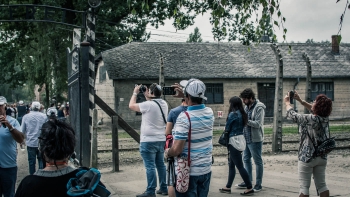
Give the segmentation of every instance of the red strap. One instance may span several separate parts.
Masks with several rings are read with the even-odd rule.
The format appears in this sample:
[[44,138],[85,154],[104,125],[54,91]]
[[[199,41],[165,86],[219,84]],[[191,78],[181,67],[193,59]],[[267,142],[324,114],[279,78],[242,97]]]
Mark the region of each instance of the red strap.
[[191,145],[190,147],[191,142],[190,144],[191,140],[191,121],[189,115],[187,111],[185,111],[186,116],[188,117],[189,123],[190,127],[189,125],[188,141],[188,163],[189,167],[191,163],[190,154],[190,149]]

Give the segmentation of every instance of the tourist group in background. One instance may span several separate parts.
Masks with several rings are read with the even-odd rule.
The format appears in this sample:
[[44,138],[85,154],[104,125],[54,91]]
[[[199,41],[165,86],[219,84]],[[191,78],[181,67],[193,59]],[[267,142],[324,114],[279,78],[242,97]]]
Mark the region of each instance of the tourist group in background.
[[[211,181],[212,171],[211,167],[214,161],[212,154],[213,148],[213,130],[215,117],[212,109],[203,103],[207,100],[205,96],[206,86],[200,79],[189,79],[173,85],[176,92],[174,96],[182,99],[179,106],[169,111],[167,102],[161,98],[162,92],[162,87],[154,82],[150,87],[139,85],[135,86],[129,102],[129,109],[142,113],[142,118],[140,130],[140,145],[139,149],[146,171],[147,186],[145,191],[135,197],[154,197],[158,194],[173,197],[204,197],[208,196]],[[17,190],[16,196],[44,196],[50,193],[50,196],[66,196],[66,182],[78,171],[68,167],[68,159],[74,151],[75,142],[74,131],[65,121],[69,113],[69,104],[53,103],[46,109],[40,102],[33,102],[27,105],[22,101],[12,104],[8,103],[5,97],[0,96],[0,195],[11,197],[15,196],[15,186],[17,174],[17,143],[27,146],[29,169],[29,176],[24,179]],[[226,185],[218,189],[220,193],[230,194],[236,174],[236,167],[244,182],[235,184],[235,187],[244,189],[240,194],[244,196],[248,196],[259,193],[263,188],[264,165],[262,155],[262,149],[264,138],[264,120],[266,106],[256,98],[255,94],[251,88],[246,88],[240,94],[229,99],[229,107],[226,120],[225,130],[228,134],[227,146],[229,167]],[[314,177],[316,188],[321,197],[329,197],[330,193],[325,180],[327,161],[327,154],[318,154],[316,146],[330,137],[329,126],[329,116],[332,111],[332,100],[325,95],[318,95],[313,103],[308,103],[299,98],[298,92],[294,91],[294,98],[309,110],[312,114],[299,114],[294,111],[290,103],[289,91],[285,98],[287,116],[299,125],[300,141],[300,147],[298,151],[299,197],[305,197],[309,196],[311,177]],[[142,92],[147,100],[137,104],[137,96]],[[255,167],[255,177],[252,176],[253,158]],[[51,186],[51,181],[55,181],[56,187]],[[160,185],[157,191],[157,181]]]
[[[57,109],[54,102],[49,109],[45,110],[45,107],[39,102],[35,101],[26,105],[22,100],[17,103],[10,104],[5,97],[0,96],[0,178],[0,196],[9,197],[13,197],[15,194],[15,187],[17,176],[17,162],[18,144],[20,144],[21,149],[25,151],[25,145],[27,150],[29,169],[29,174],[33,175],[41,169],[46,169],[47,155],[43,155],[44,151],[39,151],[39,136],[42,135],[42,127],[48,122],[54,122],[54,124],[63,124],[63,127],[69,130],[71,128],[65,123],[65,119],[69,116],[69,104],[67,101],[66,105],[61,105]],[[54,146],[48,144],[52,143],[55,144],[61,140],[66,140],[64,139],[53,139],[46,139],[51,141],[45,146],[49,146],[51,151]],[[33,196],[26,192],[24,196]],[[56,147],[56,149],[60,149],[63,147]],[[55,132],[58,134],[62,130]],[[56,125],[55,129],[59,129]],[[66,142],[62,142],[67,146]],[[37,165],[39,169],[35,169]],[[74,147],[75,143],[71,145]]]
[[[139,85],[134,88],[129,104],[129,109],[142,113],[142,119],[140,131],[140,151],[146,171],[147,185],[145,192],[135,197],[154,197],[158,194],[174,197],[204,197],[208,196],[211,177],[211,166],[214,161],[212,156],[214,116],[212,109],[204,105],[206,85],[198,79],[183,80],[178,84],[173,85],[176,91],[175,97],[182,98],[181,105],[169,111],[165,100],[161,99],[162,89],[156,82],[141,92],[145,95],[146,101],[141,103],[136,102],[137,97],[144,85]],[[225,130],[228,134],[227,150],[229,157],[228,161],[229,169],[226,185],[218,190],[222,193],[231,194],[232,188],[236,173],[236,167],[244,182],[235,184],[236,188],[245,189],[239,194],[246,196],[257,194],[263,189],[264,164],[262,156],[262,149],[264,138],[264,122],[266,105],[256,98],[255,94],[251,88],[246,88],[239,95],[230,97],[229,104],[230,104],[226,121]],[[307,148],[314,144],[319,144],[329,137],[329,116],[332,110],[332,101],[326,95],[318,95],[314,103],[308,103],[302,100],[295,90],[294,98],[313,113],[311,114],[297,114],[289,104],[289,92],[285,99],[287,116],[299,125],[299,131],[301,138],[298,169],[300,190],[299,197],[309,197],[309,190],[312,176],[315,177],[316,188],[321,197],[329,197],[329,192],[325,180],[325,171],[327,163],[327,155],[315,155],[315,149]],[[252,172],[253,165],[252,160],[254,160],[255,170],[255,178]],[[157,175],[158,174],[159,189],[157,190]],[[166,168],[164,164],[163,159],[167,164]]]

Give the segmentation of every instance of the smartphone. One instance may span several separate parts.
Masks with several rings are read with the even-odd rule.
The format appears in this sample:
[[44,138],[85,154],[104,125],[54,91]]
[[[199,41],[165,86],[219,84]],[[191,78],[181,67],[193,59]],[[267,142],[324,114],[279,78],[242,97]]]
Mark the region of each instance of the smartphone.
[[176,95],[175,87],[168,86],[164,86],[163,89],[163,95]]
[[290,104],[294,104],[294,91],[290,91],[289,94],[290,100]]

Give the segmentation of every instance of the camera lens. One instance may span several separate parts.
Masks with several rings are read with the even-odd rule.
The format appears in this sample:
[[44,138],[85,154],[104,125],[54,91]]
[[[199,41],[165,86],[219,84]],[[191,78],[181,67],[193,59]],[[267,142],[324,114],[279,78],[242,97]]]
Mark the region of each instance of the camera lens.
[[141,85],[139,89],[140,93],[144,93],[146,90],[146,86],[142,85]]

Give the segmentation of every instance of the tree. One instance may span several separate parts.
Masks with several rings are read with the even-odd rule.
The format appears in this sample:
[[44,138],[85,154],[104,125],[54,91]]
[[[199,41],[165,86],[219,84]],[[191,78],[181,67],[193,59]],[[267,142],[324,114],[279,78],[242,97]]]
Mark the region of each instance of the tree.
[[200,34],[199,30],[197,26],[194,30],[194,33],[190,33],[189,37],[186,42],[202,42],[201,33]]
[[[149,37],[151,32],[146,32],[146,25],[150,24],[157,28],[167,19],[173,19],[173,26],[180,30],[185,29],[189,26],[194,24],[195,17],[206,12],[211,12],[210,22],[213,26],[212,31],[216,41],[239,38],[243,44],[249,45],[253,42],[259,42],[262,35],[267,31],[276,38],[274,26],[283,30],[284,41],[287,30],[283,25],[285,20],[280,10],[280,0],[236,0],[232,1],[222,0],[207,1],[203,0],[194,1],[186,0],[139,0],[135,1],[127,0],[115,0],[113,1],[102,1],[101,5],[94,10],[96,17],[96,54],[104,50],[110,49],[132,41],[146,41]],[[7,83],[18,87],[25,83],[34,88],[35,83],[46,89],[46,103],[52,95],[57,95],[67,91],[66,48],[72,46],[72,28],[51,23],[22,23],[6,22],[0,24],[0,49],[7,48],[1,52],[0,62],[5,62],[4,66],[7,71]],[[20,4],[24,3],[29,4],[49,5],[74,10],[87,11],[89,7],[87,1],[79,0],[53,0],[0,0],[0,5]],[[66,20],[70,22],[81,23],[81,18],[73,13],[67,12]],[[26,11],[22,9],[22,13],[18,13],[18,18],[25,18]],[[0,18],[7,16],[7,12],[0,12]],[[254,23],[249,22],[251,18],[256,18]],[[273,26],[265,24],[268,19]],[[42,14],[41,11],[34,14]]]
[[306,39],[308,40],[304,43],[311,44],[315,43],[313,39]]

